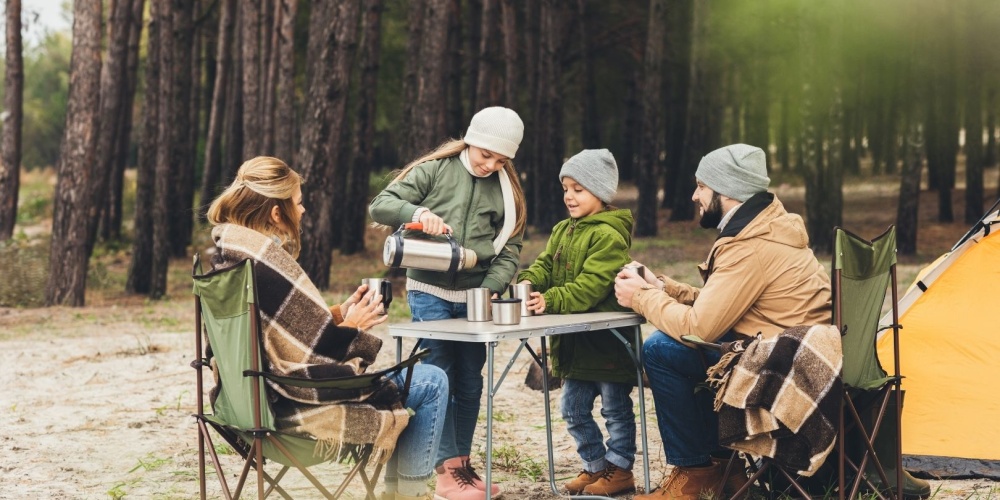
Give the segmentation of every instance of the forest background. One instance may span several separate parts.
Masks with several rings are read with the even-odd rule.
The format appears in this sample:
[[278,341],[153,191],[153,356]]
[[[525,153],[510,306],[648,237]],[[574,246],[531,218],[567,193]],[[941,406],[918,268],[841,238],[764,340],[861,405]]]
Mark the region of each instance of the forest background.
[[[62,3],[73,28],[21,38],[38,20],[32,1],[6,0],[0,150],[0,335],[3,365],[0,421],[5,429],[0,495],[49,497],[138,496],[189,497],[192,493],[191,372],[193,309],[190,303],[190,257],[210,245],[201,210],[245,159],[262,153],[282,157],[306,177],[303,266],[332,302],[342,300],[362,277],[386,273],[380,261],[382,233],[367,226],[367,201],[389,181],[388,173],[449,137],[461,137],[474,111],[493,104],[512,107],[525,119],[526,133],[515,162],[528,198],[530,227],[521,263],[530,263],[541,249],[550,226],[565,216],[557,176],[562,160],[583,148],[607,147],[618,159],[623,184],[615,203],[634,211],[637,223],[632,255],[656,269],[697,285],[695,269],[715,235],[698,228],[690,199],[697,162],[709,150],[736,141],[767,147],[773,192],[806,220],[814,250],[827,263],[834,224],[872,238],[890,224],[898,224],[902,285],[954,243],[997,199],[1000,68],[1000,3],[989,0],[834,0],[823,2],[800,0],[259,0],[76,0]],[[514,445],[508,457],[493,457],[502,479],[519,491],[544,492],[537,455],[518,455]],[[540,411],[510,407],[509,443],[538,442]],[[934,482],[937,497],[996,496],[995,484]],[[557,448],[560,474],[571,474],[576,462],[570,443]],[[389,321],[409,321],[405,300],[395,300]]]

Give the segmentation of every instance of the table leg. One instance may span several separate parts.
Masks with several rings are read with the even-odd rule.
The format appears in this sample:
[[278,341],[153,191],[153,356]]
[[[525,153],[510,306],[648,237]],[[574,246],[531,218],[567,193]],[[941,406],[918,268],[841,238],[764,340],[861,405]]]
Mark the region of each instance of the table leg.
[[541,364],[543,393],[545,410],[546,434],[550,488],[554,494],[559,495],[560,493],[555,481],[555,475],[554,458],[551,417],[550,402],[550,394],[548,384],[548,374],[547,341],[545,337],[541,337],[541,354],[540,358]]
[[650,492],[649,465],[647,430],[646,414],[644,398],[644,386],[642,378],[642,346],[641,329],[639,325],[635,325],[633,330],[634,334],[634,345],[627,340],[616,328],[610,330],[626,345],[627,349],[635,364],[637,377],[640,415],[641,433],[641,442],[643,457],[644,481],[645,492]]
[[489,342],[487,346],[487,385],[488,389],[487,406],[486,451],[485,468],[485,481],[486,489],[485,494],[487,500],[491,500],[492,470],[492,435],[494,390],[493,386],[494,352],[497,342]]

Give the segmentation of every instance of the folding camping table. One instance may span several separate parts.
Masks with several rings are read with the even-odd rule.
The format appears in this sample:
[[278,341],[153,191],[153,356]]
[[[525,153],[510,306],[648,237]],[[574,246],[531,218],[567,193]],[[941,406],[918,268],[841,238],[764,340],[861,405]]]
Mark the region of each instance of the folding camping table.
[[[433,339],[484,343],[487,349],[487,407],[486,430],[487,436],[485,474],[487,500],[490,496],[492,459],[493,400],[510,369],[524,347],[542,368],[543,375],[548,373],[546,339],[551,336],[609,329],[624,343],[636,366],[636,378],[639,389],[640,428],[642,437],[641,443],[643,456],[645,491],[650,491],[646,425],[641,356],[642,341],[640,326],[646,320],[637,314],[629,312],[603,312],[575,314],[551,314],[523,317],[518,325],[496,325],[491,322],[471,322],[461,318],[453,319],[393,324],[389,325],[389,332],[397,341],[397,361],[402,358],[402,338]],[[545,409],[548,462],[550,487],[555,495],[560,493],[555,481],[550,403],[547,376],[542,376]],[[520,343],[495,384],[494,379],[495,348],[498,342],[518,339]],[[541,354],[536,353],[527,342],[533,338],[539,338],[541,342]],[[618,330],[630,328],[633,334],[631,341]],[[606,498],[577,496],[573,498]]]

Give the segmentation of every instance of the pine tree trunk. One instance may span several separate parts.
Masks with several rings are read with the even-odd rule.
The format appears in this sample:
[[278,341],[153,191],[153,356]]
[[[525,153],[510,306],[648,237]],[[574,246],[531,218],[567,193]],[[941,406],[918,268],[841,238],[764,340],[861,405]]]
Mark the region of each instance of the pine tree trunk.
[[153,209],[152,213],[153,237],[151,281],[149,296],[157,300],[166,294],[169,259],[171,252],[171,221],[173,205],[176,201],[171,200],[173,167],[178,160],[176,142],[178,129],[170,122],[177,118],[179,105],[176,73],[179,71],[175,43],[174,23],[177,11],[173,2],[153,2],[158,11],[159,30],[157,38],[160,44],[159,65],[159,86],[158,113],[160,120],[157,126],[157,142],[155,172],[153,186]]
[[238,167],[245,161],[243,150],[244,141],[243,136],[243,71],[242,63],[243,59],[242,36],[240,25],[241,9],[237,6],[234,12],[235,16],[232,34],[233,40],[230,74],[225,95],[222,147],[222,163],[220,185],[227,185],[233,180]]
[[476,100],[472,110],[477,111],[486,107],[495,105],[499,103],[499,96],[498,87],[499,81],[497,68],[499,59],[500,37],[500,30],[498,0],[483,0],[482,4],[481,25],[480,31],[481,35],[480,45],[478,49],[478,71],[476,93]]
[[296,126],[294,103],[295,99],[295,55],[294,34],[295,20],[298,10],[298,0],[281,0],[280,10],[282,19],[278,49],[279,64],[275,91],[276,95],[275,116],[275,155],[292,165],[296,164],[293,154],[295,150]]
[[500,0],[500,5],[502,22],[501,26],[504,48],[504,106],[514,109],[519,109],[517,90],[519,86],[518,42],[520,38],[517,29],[517,10],[514,0]]
[[446,125],[446,88],[447,30],[441,28],[447,26],[448,0],[426,0],[426,12],[423,17],[422,40],[419,59],[420,69],[417,74],[418,84],[412,124],[415,130],[414,144],[418,151],[423,151],[435,147],[448,137]]
[[449,137],[458,137],[464,133],[466,120],[463,114],[462,91],[462,79],[464,72],[462,46],[461,0],[448,0],[448,29],[447,42],[448,52],[446,68],[447,78],[446,101],[447,105],[446,118],[446,128]]
[[673,206],[677,196],[688,197],[687,193],[678,195],[676,191],[679,177],[681,171],[687,122],[688,90],[691,72],[691,44],[692,40],[693,2],[689,0],[683,0],[673,4],[667,11],[666,45],[664,55],[664,63],[666,70],[666,88],[663,105],[664,121],[664,146],[665,150],[663,196],[660,207],[669,208]]
[[591,22],[586,9],[587,0],[577,0],[578,21],[577,32],[577,38],[581,55],[581,64],[582,88],[580,104],[583,115],[580,121],[581,142],[584,148],[593,149],[602,147],[600,129],[601,120],[599,115],[596,76],[595,75],[595,52],[593,47]]
[[985,65],[983,54],[983,44],[978,40],[981,36],[980,18],[985,14],[978,6],[978,2],[965,2],[967,18],[965,53],[966,64],[965,79],[965,183],[966,181],[964,220],[966,224],[972,225],[979,221],[983,214],[984,188],[984,149],[982,140],[983,130],[982,106],[983,102],[983,83],[982,72]]
[[694,190],[694,175],[700,158],[709,151],[709,145],[715,142],[711,140],[712,134],[712,102],[716,93],[718,84],[711,74],[710,68],[713,62],[709,60],[708,40],[710,13],[710,5],[707,0],[694,0],[692,15],[691,48],[689,77],[683,150],[674,188],[674,203],[671,208],[670,221],[689,220],[694,218],[695,212],[690,197]]
[[210,108],[200,192],[201,207],[198,217],[204,222],[207,208],[216,195],[217,189],[222,182],[222,135],[225,110],[224,106],[230,84],[229,80],[232,74],[232,54],[233,27],[235,19],[236,0],[222,0],[219,20],[215,78],[213,85],[214,89]]
[[126,89],[117,124],[115,143],[115,151],[106,199],[102,213],[100,238],[106,241],[119,240],[121,236],[122,204],[124,182],[124,172],[128,162],[132,132],[134,99],[136,94],[139,53],[139,44],[142,28],[142,17],[146,0],[128,0],[130,4],[128,47],[125,73]]
[[333,234],[334,202],[346,179],[345,170],[337,167],[341,160],[351,71],[357,40],[359,5],[357,0],[329,0],[312,4],[310,23],[308,65],[310,69],[307,112],[302,131],[302,145],[299,156],[302,174],[304,178],[303,193],[304,203],[308,210],[302,221],[302,233],[310,236],[304,239],[299,261],[314,283],[321,289],[326,289],[329,283]]
[[260,80],[263,69],[261,64],[260,57],[261,52],[259,47],[261,18],[260,2],[255,1],[240,1],[239,29],[241,34],[241,42],[236,46],[242,48],[241,53],[243,118],[243,146],[241,162],[256,156],[260,154],[262,144],[262,127],[261,118],[262,114]]
[[89,229],[94,219],[91,210],[92,201],[90,191],[94,177],[100,174],[96,169],[96,156],[100,89],[101,3],[87,0],[75,0],[73,14],[73,38],[65,132],[61,142],[53,207],[52,237],[49,264],[49,276],[45,292],[46,305],[84,306],[88,259],[88,241]]
[[369,199],[369,182],[374,161],[375,128],[378,76],[381,46],[381,18],[384,8],[382,0],[363,0],[362,41],[360,51],[360,63],[359,94],[356,101],[351,167],[348,177],[348,185],[346,191],[347,200],[342,220],[340,251],[345,255],[351,255],[363,251],[365,247],[365,231],[367,216],[367,203]]
[[5,93],[3,107],[3,129],[0,141],[0,243],[12,237],[16,221],[20,176],[22,143],[24,75],[23,52],[21,33],[21,0],[6,0],[6,20]]
[[563,133],[562,80],[562,56],[565,41],[567,2],[563,0],[541,0],[537,81],[534,126],[537,134],[535,138],[536,152],[533,156],[534,181],[532,207],[536,220],[536,225],[546,231],[562,219],[564,212],[556,183],[564,155],[565,141]]
[[[137,169],[136,194],[132,256],[129,266],[125,290],[129,293],[147,294],[151,291],[152,279],[154,230],[153,225],[153,216],[155,196],[155,188],[154,184],[156,163],[158,130],[159,123],[160,43],[152,43],[148,45],[147,62],[144,72],[144,102],[142,112],[143,117]],[[158,40],[160,20],[157,7],[153,4],[150,12],[152,17],[147,30],[148,40]]]
[[193,12],[194,0],[175,0],[173,15],[173,42],[174,58],[173,67],[174,85],[172,106],[167,110],[170,114],[172,155],[169,223],[170,233],[169,238],[171,255],[175,257],[185,257],[192,238],[193,224],[194,174],[194,145],[191,141],[190,133],[194,125],[191,114],[190,103],[194,94],[192,86],[192,50],[194,39]]
[[101,71],[97,140],[95,175],[90,181],[89,192],[89,214],[87,248],[87,255],[89,259],[97,234],[97,223],[100,219],[100,212],[109,197],[108,190],[114,168],[114,162],[119,150],[116,143],[116,138],[120,129],[121,111],[124,107],[128,92],[127,81],[128,44],[130,29],[131,2],[127,0],[110,0],[109,37],[107,48],[107,55]]
[[281,0],[268,0],[263,3],[266,14],[261,25],[262,70],[261,81],[261,107],[262,111],[261,122],[262,134],[261,149],[258,154],[274,156],[275,138],[275,108],[277,75],[279,63],[279,50],[281,25],[283,21],[280,5]]
[[657,199],[659,172],[659,152],[661,148],[662,128],[662,106],[663,52],[666,28],[665,14],[668,7],[666,0],[649,0],[647,38],[644,57],[644,67],[640,94],[642,102],[642,119],[640,131],[640,144],[637,168],[638,202],[635,231],[636,236],[655,236],[657,232],[657,214],[659,205]]
[[923,159],[922,154],[923,147],[921,135],[921,127],[915,116],[911,116],[907,128],[907,134],[904,149],[904,160],[900,174],[900,185],[896,219],[897,231],[897,251],[902,255],[917,255],[917,243],[919,207],[920,182]]
[[404,63],[403,82],[402,119],[403,129],[398,140],[401,145],[399,156],[409,159],[416,156],[421,152],[433,146],[417,143],[417,129],[416,125],[417,113],[418,74],[420,70],[424,20],[427,0],[409,0],[407,16],[407,38],[406,59]]

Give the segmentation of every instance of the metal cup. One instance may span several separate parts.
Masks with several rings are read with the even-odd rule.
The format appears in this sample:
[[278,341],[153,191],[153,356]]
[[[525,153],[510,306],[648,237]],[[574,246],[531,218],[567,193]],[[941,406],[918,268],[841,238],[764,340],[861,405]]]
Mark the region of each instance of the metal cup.
[[492,321],[491,298],[491,292],[489,288],[481,287],[483,288],[474,288],[466,290],[467,296],[467,320],[475,322]]
[[521,317],[521,299],[497,299],[492,302],[493,323],[497,325],[515,325],[520,323]]
[[391,281],[385,278],[363,278],[361,283],[368,286],[370,290],[377,290],[382,296],[381,302],[383,307],[382,315],[388,314],[389,306],[392,300],[392,290]]
[[522,283],[510,285],[510,294],[511,298],[521,299],[520,315],[523,317],[533,316],[534,312],[528,309],[527,302],[530,298],[530,296],[533,291],[533,287],[531,283]]

